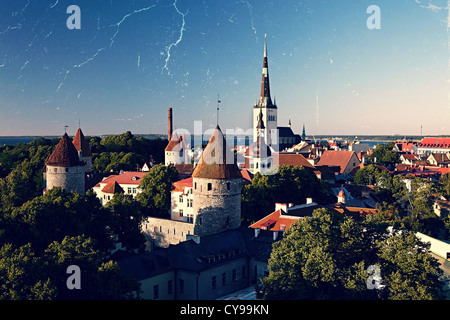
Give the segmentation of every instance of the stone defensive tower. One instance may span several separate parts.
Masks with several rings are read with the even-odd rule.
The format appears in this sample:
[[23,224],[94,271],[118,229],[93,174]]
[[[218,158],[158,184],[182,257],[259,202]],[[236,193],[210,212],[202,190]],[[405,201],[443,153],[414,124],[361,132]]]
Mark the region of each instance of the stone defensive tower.
[[239,169],[235,163],[233,152],[227,148],[226,142],[220,127],[217,125],[208,144],[204,150],[202,156],[193,173],[193,181],[194,235],[203,236],[213,234],[229,229],[235,229],[240,227],[241,217],[241,180],[242,176]]
[[85,164],[85,172],[88,173],[92,171],[92,155],[89,144],[86,140],[82,131],[80,127],[74,137],[73,144],[81,157],[82,160]]
[[55,187],[60,187],[68,191],[72,191],[84,194],[85,192],[85,170],[84,163],[80,157],[80,155],[69,136],[65,133],[46,162],[46,189],[47,191]]

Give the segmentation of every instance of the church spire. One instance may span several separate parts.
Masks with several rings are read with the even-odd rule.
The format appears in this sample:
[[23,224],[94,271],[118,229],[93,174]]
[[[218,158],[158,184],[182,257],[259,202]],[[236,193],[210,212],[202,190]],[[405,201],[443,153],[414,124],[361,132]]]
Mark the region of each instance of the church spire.
[[263,66],[262,73],[261,88],[261,92],[260,96],[259,105],[265,107],[272,107],[274,106],[271,99],[270,94],[269,76],[268,69],[267,45],[267,35],[265,35],[264,51]]

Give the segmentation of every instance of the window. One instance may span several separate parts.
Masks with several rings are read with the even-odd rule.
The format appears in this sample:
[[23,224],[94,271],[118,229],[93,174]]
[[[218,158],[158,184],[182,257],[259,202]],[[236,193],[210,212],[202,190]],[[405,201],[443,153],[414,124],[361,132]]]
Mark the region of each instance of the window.
[[159,285],[154,285],[153,288],[153,299],[158,299],[159,297]]
[[183,279],[179,279],[179,291],[180,293],[184,293],[184,281]]
[[226,183],[227,189],[228,190],[232,189],[231,188],[231,183],[229,182]]
[[232,272],[232,281],[236,281],[237,279],[236,269],[233,269]]
[[136,194],[137,190],[136,188],[133,188],[133,194]]
[[167,285],[169,286],[167,288],[168,294],[172,294],[173,292],[173,284],[172,280],[169,280]]
[[65,168],[65,171],[66,173],[70,171],[69,170],[68,168]]
[[129,186],[127,190],[130,195],[131,193],[131,188]]
[[179,217],[183,217],[183,209],[180,209],[179,212]]
[[194,188],[197,189],[197,183],[195,181],[194,186]]
[[183,203],[183,197],[181,194],[179,197],[179,202],[182,203]]
[[212,190],[212,185],[213,184],[209,183],[207,185],[207,190],[210,191]]
[[213,276],[212,279],[212,289],[216,289],[217,287],[217,281],[216,276]]
[[193,215],[192,214],[188,214],[187,217],[186,221],[189,223],[193,223]]
[[222,286],[225,286],[226,284],[226,273],[222,273]]

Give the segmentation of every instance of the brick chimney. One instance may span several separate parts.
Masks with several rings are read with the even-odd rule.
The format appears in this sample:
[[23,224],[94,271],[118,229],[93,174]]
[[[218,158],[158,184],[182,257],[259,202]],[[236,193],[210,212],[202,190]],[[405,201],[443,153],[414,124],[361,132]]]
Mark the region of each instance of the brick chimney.
[[168,111],[168,139],[170,142],[172,134],[173,130],[173,117],[172,108],[169,108]]

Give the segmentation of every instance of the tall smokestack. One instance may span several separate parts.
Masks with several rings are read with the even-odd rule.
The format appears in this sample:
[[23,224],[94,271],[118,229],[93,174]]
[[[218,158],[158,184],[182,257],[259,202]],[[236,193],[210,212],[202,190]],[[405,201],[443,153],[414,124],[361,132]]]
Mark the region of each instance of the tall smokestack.
[[173,119],[172,108],[169,108],[168,111],[168,139],[170,142],[172,134],[173,130]]

